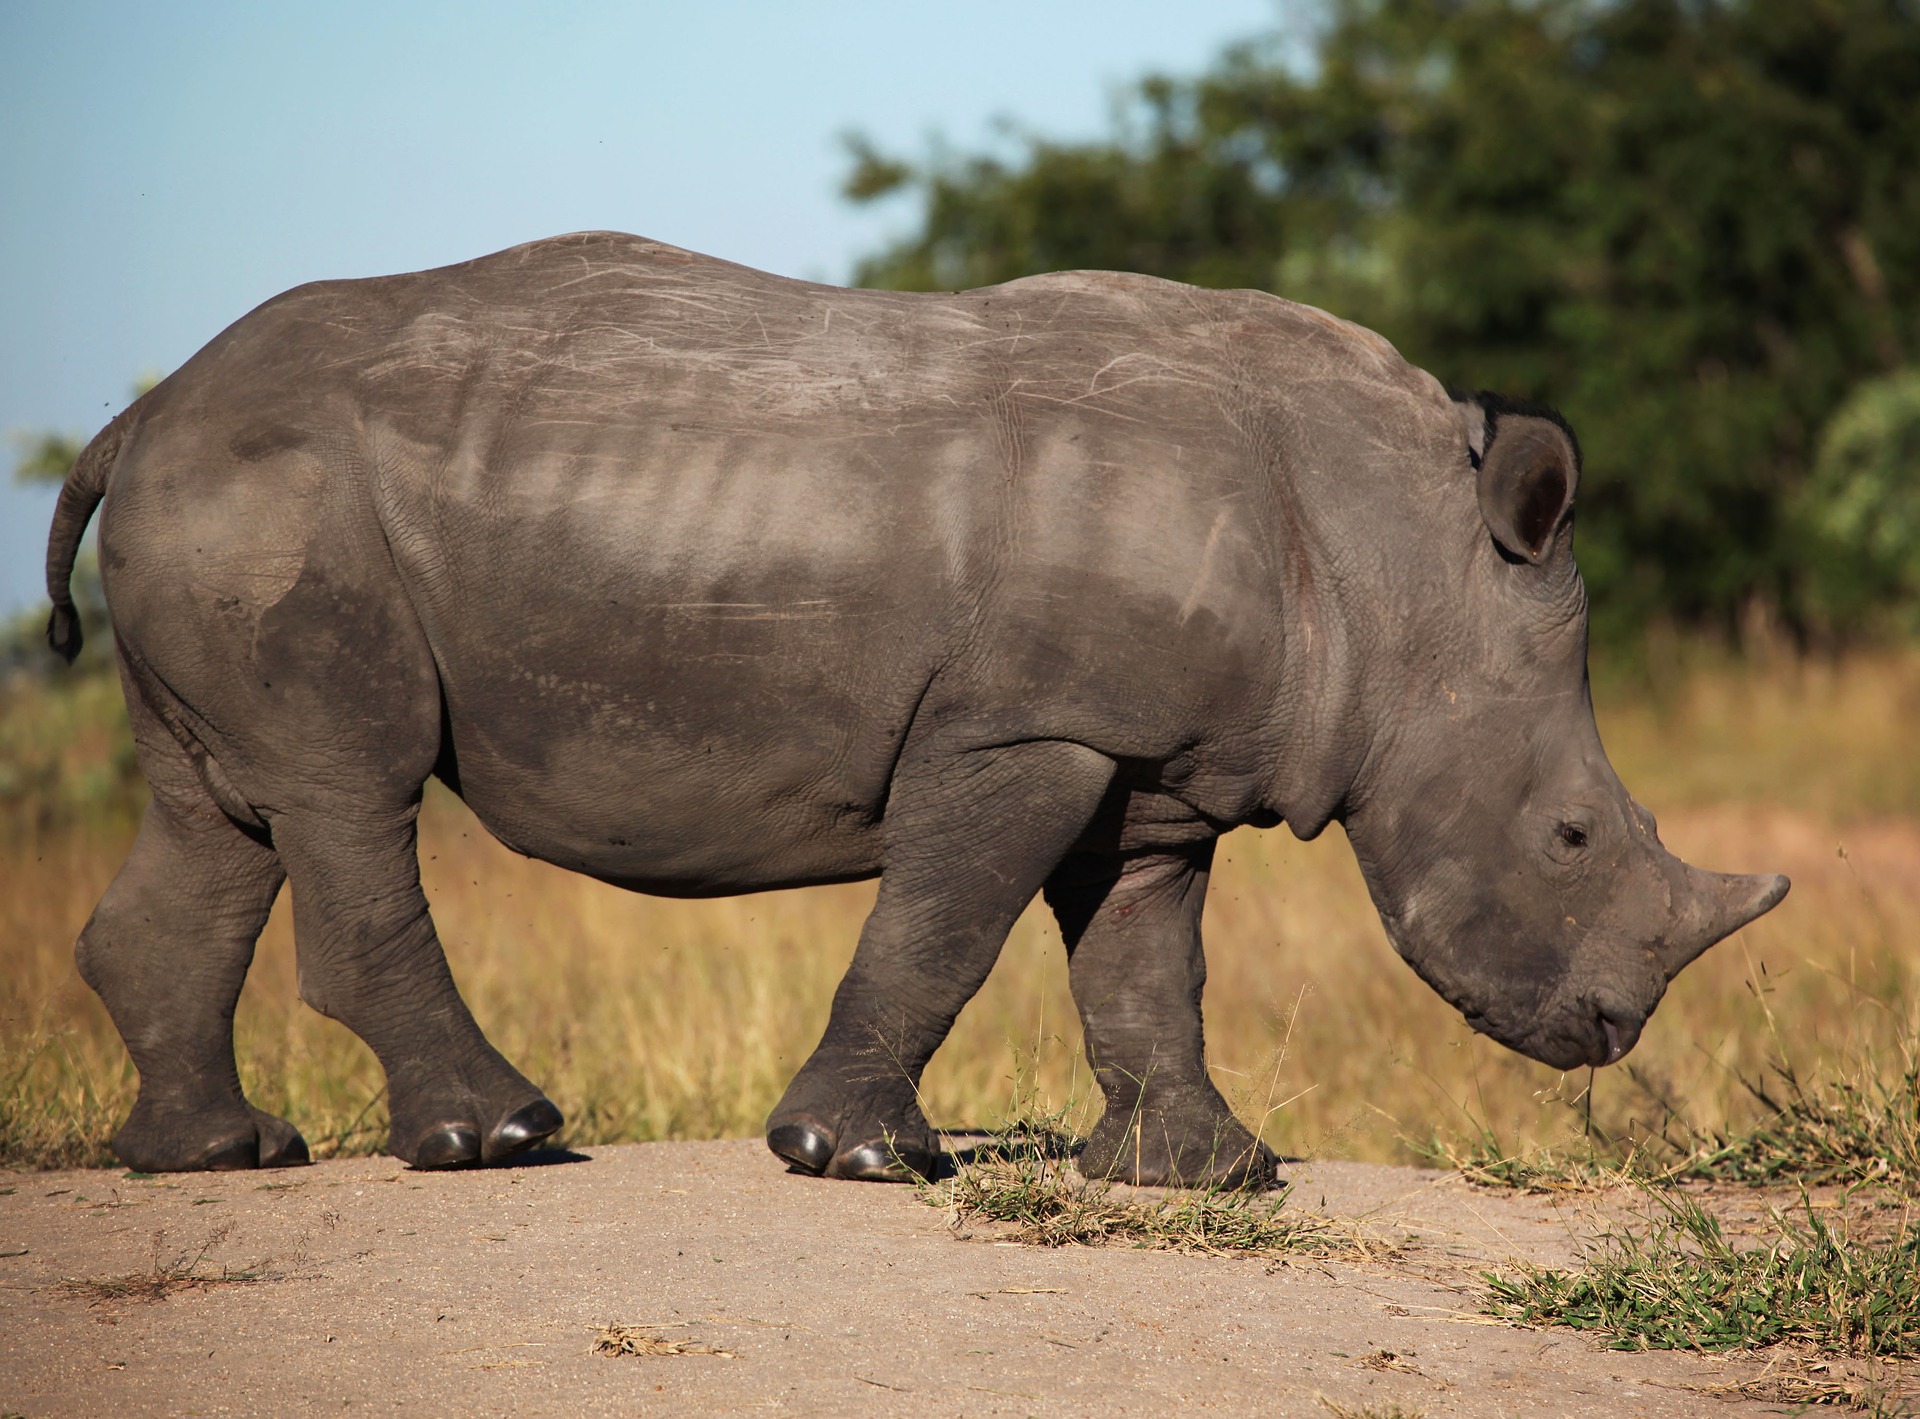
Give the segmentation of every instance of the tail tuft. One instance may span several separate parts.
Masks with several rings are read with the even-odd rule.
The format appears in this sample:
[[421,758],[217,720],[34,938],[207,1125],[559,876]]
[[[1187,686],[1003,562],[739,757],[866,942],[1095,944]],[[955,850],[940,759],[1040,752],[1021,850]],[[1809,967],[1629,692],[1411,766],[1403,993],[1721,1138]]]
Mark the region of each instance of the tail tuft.
[[84,643],[84,638],[78,614],[72,604],[55,606],[50,616],[47,629],[47,637],[50,647],[70,665],[75,661]]

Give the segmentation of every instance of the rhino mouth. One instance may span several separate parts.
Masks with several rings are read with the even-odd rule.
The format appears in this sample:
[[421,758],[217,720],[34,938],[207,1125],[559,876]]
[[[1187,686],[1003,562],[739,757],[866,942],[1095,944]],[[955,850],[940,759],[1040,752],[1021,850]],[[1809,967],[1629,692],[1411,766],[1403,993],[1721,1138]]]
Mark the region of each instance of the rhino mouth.
[[1587,1063],[1596,1068],[1616,1063],[1631,1051],[1638,1042],[1651,1009],[1636,1009],[1622,1000],[1603,993],[1601,998],[1592,1002],[1593,1024],[1590,1033]]
[[1601,1021],[1606,1043],[1606,1057],[1599,1061],[1599,1065],[1609,1065],[1615,1062],[1625,1054],[1626,1048],[1621,1042],[1619,1030],[1614,1021],[1602,1015]]
[[1603,1006],[1589,1003],[1585,1009],[1566,1014],[1545,1013],[1535,1019],[1530,1028],[1513,1020],[1497,1021],[1482,1013],[1463,1012],[1470,1028],[1523,1055],[1555,1069],[1568,1070],[1584,1066],[1598,1068],[1617,1063],[1635,1048],[1647,1016],[1620,1003],[1609,1001]]

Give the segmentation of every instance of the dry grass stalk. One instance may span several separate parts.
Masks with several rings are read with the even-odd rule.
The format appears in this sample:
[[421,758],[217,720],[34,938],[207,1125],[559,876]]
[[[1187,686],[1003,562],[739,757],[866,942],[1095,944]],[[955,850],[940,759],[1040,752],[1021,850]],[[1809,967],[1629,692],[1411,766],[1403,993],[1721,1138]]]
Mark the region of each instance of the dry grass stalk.
[[1316,1402],[1335,1419],[1425,1419],[1427,1410],[1406,1407],[1394,1402],[1375,1404],[1366,1403],[1350,1405],[1333,1399],[1323,1394],[1315,1394]]
[[1392,1254],[1391,1245],[1366,1236],[1352,1223],[1287,1206],[1291,1191],[1135,1189],[1082,1177],[1068,1160],[1071,1145],[1051,1122],[1037,1127],[1018,1127],[997,1133],[962,1156],[951,1179],[922,1186],[922,1199],[948,1213],[950,1227],[959,1234],[972,1224],[987,1224],[997,1238],[1043,1247],[1116,1245],[1201,1255],[1256,1257],[1277,1261],[1373,1258]]
[[1421,1377],[1422,1371],[1397,1353],[1384,1350],[1377,1350],[1361,1357],[1358,1363],[1364,1367],[1384,1372],[1392,1372]]
[[658,1329],[667,1328],[668,1323],[643,1326],[612,1324],[590,1328],[595,1337],[591,1349],[594,1354],[614,1357],[627,1356],[658,1356],[705,1355],[726,1358],[739,1358],[734,1352],[692,1340],[673,1340],[652,1333]]
[[1895,1367],[1886,1367],[1884,1373],[1858,1374],[1811,1355],[1794,1353],[1772,1357],[1760,1373],[1744,1380],[1687,1386],[1698,1393],[1726,1398],[1739,1398],[1803,1408],[1828,1407],[1871,1412],[1878,1415],[1912,1414],[1912,1409],[1903,1402],[1901,1376]]
[[121,1302],[154,1303],[185,1291],[254,1284],[274,1278],[271,1259],[238,1270],[224,1263],[212,1270],[208,1258],[231,1236],[232,1224],[223,1224],[211,1231],[199,1246],[168,1255],[164,1230],[155,1231],[152,1241],[152,1260],[148,1270],[110,1278],[65,1280],[61,1288],[93,1305]]

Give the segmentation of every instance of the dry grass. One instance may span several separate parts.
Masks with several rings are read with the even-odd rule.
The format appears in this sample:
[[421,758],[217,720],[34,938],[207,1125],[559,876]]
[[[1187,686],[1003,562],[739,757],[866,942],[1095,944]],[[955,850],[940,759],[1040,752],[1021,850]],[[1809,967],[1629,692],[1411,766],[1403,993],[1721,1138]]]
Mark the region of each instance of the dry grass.
[[1407,1408],[1395,1403],[1349,1405],[1322,1395],[1316,1395],[1316,1402],[1335,1419],[1425,1419],[1426,1410]]
[[[1913,1034],[1920,950],[1920,758],[1910,747],[1920,716],[1920,654],[1820,667],[1781,662],[1755,671],[1710,664],[1620,683],[1603,702],[1602,727],[1627,783],[1661,813],[1664,837],[1679,852],[1716,869],[1785,869],[1796,881],[1788,903],[1682,975],[1626,1068],[1562,1078],[1475,1036],[1392,955],[1338,829],[1313,844],[1244,831],[1226,838],[1207,913],[1209,1042],[1222,1090],[1282,1153],[1408,1161],[1414,1138],[1469,1136],[1506,1158],[1544,1145],[1578,1150],[1589,1109],[1602,1134],[1707,1137],[1747,1128],[1766,1113],[1742,1080],[1764,1081],[1783,1052],[1802,1080],[1822,1080],[1841,1059],[1883,1060],[1894,1073]],[[567,1112],[569,1142],[752,1135],[817,1036],[874,889],[865,884],[698,903],[640,898],[511,855],[437,791],[424,812],[423,873],[457,979],[485,1029]],[[104,1142],[131,1099],[135,1081],[115,1033],[71,966],[71,943],[126,849],[132,821],[113,796],[118,740],[86,714],[35,689],[0,705],[0,745],[25,763],[0,836],[0,1162],[32,1166],[105,1160]],[[1013,1098],[1078,1099],[1086,1084],[1059,939],[1041,910],[1018,924],[997,971],[927,1072],[928,1114],[943,1127],[994,1127]],[[296,1120],[320,1156],[378,1149],[386,1134],[378,1068],[353,1036],[297,1003],[288,905],[284,897],[264,937],[237,1022],[242,1076],[256,1103]]]
[[62,1289],[92,1304],[157,1302],[182,1292],[254,1284],[275,1278],[271,1260],[240,1268],[210,1262],[211,1255],[227,1241],[233,1228],[229,1223],[215,1228],[198,1246],[176,1251],[168,1247],[164,1231],[156,1231],[152,1240],[152,1259],[148,1270],[110,1278],[66,1280]]
[[1024,1125],[999,1131],[960,1153],[953,1177],[921,1186],[922,1200],[947,1212],[950,1227],[958,1236],[983,1223],[996,1238],[1043,1247],[1110,1245],[1202,1255],[1316,1260],[1384,1257],[1393,1251],[1392,1244],[1367,1236],[1352,1223],[1289,1206],[1291,1191],[1139,1189],[1082,1177],[1071,1163],[1071,1140],[1045,1122],[1037,1130]]
[[612,1357],[648,1357],[702,1355],[726,1358],[738,1358],[734,1352],[689,1339],[673,1339],[653,1334],[657,1330],[670,1327],[675,1323],[657,1323],[644,1326],[613,1324],[591,1327],[594,1338],[591,1348],[592,1353]]
[[1899,1393],[1901,1374],[1891,1366],[1883,1373],[1857,1374],[1832,1362],[1799,1352],[1781,1351],[1770,1357],[1766,1367],[1753,1378],[1708,1385],[1688,1386],[1701,1394],[1724,1398],[1736,1397],[1792,1407],[1795,1413],[1818,1407],[1865,1411],[1879,1419],[1908,1419],[1914,1412]]
[[1641,662],[1596,665],[1595,695],[1608,752],[1624,781],[1665,819],[1668,809],[1734,802],[1763,803],[1834,822],[1876,817],[1920,818],[1920,753],[1915,752],[1915,727],[1920,724],[1920,653],[1912,649],[1858,654],[1846,659],[1796,658],[1763,635],[1755,635],[1744,660],[1696,643],[1651,637]]

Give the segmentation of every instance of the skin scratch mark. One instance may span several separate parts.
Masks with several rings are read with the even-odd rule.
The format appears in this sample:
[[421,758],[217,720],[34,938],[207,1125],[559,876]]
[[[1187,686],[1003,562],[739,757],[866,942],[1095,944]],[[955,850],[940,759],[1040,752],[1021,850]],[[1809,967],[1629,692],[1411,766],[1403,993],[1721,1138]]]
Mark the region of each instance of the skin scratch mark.
[[1165,363],[1143,352],[1127,352],[1113,358],[1093,373],[1088,382],[1088,393],[1092,393],[1097,388],[1100,378],[1115,366],[1127,361],[1139,359],[1148,359],[1158,363]]
[[1223,509],[1215,518],[1205,542],[1193,583],[1181,607],[1178,619],[1180,624],[1184,625],[1197,607],[1210,573],[1211,564],[1216,546],[1229,517],[1229,512]]
[[[590,268],[583,274],[566,281],[560,282],[549,288],[551,292],[566,290],[585,283],[612,277],[621,277],[627,274],[616,268],[604,268],[595,270]],[[587,265],[586,258],[581,256],[582,265]]]
[[1067,396],[1057,396],[1038,394],[1032,397],[1047,399],[1051,402],[1065,405],[1076,404],[1098,397],[1112,394],[1132,384],[1150,380],[1168,378],[1163,374],[1142,374],[1118,381],[1102,389],[1090,389],[1085,393]]

